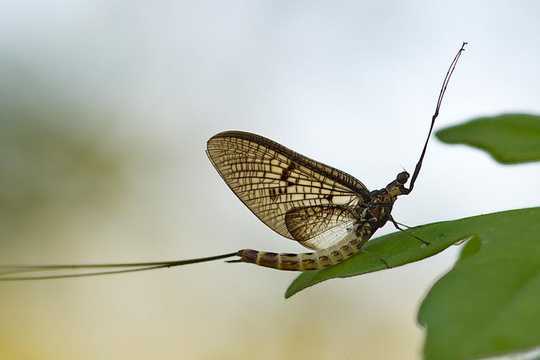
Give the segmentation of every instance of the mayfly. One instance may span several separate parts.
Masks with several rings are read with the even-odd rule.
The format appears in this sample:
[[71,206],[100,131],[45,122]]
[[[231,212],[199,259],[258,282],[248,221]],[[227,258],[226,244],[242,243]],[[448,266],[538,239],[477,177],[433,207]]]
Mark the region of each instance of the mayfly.
[[[298,242],[313,251],[298,254],[278,253],[245,249],[221,255],[185,260],[159,262],[75,265],[0,266],[0,281],[50,279],[141,271],[238,257],[227,262],[245,262],[282,270],[302,271],[326,268],[341,262],[359,252],[376,231],[389,221],[402,231],[400,224],[394,220],[391,214],[392,207],[398,196],[411,194],[421,169],[429,140],[449,82],[458,61],[467,43],[464,42],[450,64],[443,81],[432,117],[427,137],[408,186],[409,173],[405,171],[399,173],[396,178],[382,189],[371,191],[361,182],[349,174],[304,156],[264,137],[252,133],[237,131],[228,131],[217,134],[207,141],[207,156],[221,177],[238,198],[265,224],[280,235]],[[38,275],[26,276],[21,273],[33,273],[63,269],[63,275]],[[94,269],[93,272],[65,274],[66,270]],[[427,246],[427,241],[417,238]]]

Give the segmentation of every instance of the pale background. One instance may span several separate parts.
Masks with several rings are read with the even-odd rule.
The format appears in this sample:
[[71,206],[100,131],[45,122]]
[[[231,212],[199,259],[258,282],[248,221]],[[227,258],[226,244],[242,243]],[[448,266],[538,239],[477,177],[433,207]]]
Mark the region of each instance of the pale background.
[[[437,128],[478,116],[513,111],[540,113],[540,79],[539,4],[534,1],[390,1],[386,2],[258,1],[56,1],[0,2],[0,111],[2,128],[17,129],[22,122],[37,131],[23,142],[2,140],[1,215],[0,263],[45,263],[164,260],[218,254],[248,247],[276,251],[302,251],[298,245],[279,237],[257,220],[226,187],[204,155],[205,141],[219,131],[234,129],[255,132],[358,177],[372,190],[388,184],[403,167],[412,172],[423,142],[443,74],[462,41],[470,42],[451,82]],[[418,359],[423,335],[414,316],[430,285],[451,266],[459,249],[455,247],[419,263],[356,278],[329,281],[285,301],[282,294],[295,275],[242,264],[209,263],[174,269],[109,277],[43,282],[0,284],[0,359],[307,359]],[[396,203],[394,216],[402,222],[413,225],[538,204],[538,165],[500,166],[479,150],[441,144],[433,139],[414,193]],[[85,138],[89,155],[64,161],[72,146],[22,157],[13,148],[26,152],[39,140],[54,148],[62,139]]]

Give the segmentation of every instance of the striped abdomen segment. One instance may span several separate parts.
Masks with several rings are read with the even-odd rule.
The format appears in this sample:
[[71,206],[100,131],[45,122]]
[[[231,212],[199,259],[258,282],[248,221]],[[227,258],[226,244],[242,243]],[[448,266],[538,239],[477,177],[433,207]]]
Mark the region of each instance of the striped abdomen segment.
[[316,270],[325,268],[339,263],[349,258],[360,250],[363,245],[370,237],[354,237],[351,239],[345,239],[330,247],[316,252],[295,254],[267,252],[248,249],[240,250],[237,255],[241,257],[240,261],[281,270],[297,271]]

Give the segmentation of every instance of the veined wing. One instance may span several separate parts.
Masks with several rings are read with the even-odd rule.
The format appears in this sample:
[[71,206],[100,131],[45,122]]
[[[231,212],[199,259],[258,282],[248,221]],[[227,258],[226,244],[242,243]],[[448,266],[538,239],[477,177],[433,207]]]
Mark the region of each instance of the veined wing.
[[335,244],[353,232],[356,220],[349,220],[338,224],[335,226],[302,243],[305,246],[311,249],[318,250],[327,248]]
[[295,239],[302,239],[301,244],[309,248],[316,249],[327,248],[343,238],[347,233],[348,230],[352,230],[355,221],[357,220],[354,215],[354,209],[350,207],[331,205],[322,205],[318,206],[314,206],[290,209],[285,215],[285,222],[287,229]]
[[339,170],[306,157],[264,137],[250,133],[237,131],[228,131],[216,135],[209,140],[207,146],[207,153],[211,162],[229,187],[250,210],[262,221],[276,232],[286,237],[300,242],[306,246],[311,247],[307,241],[344,222],[349,222],[354,218],[351,209],[370,200],[369,191],[359,180]]

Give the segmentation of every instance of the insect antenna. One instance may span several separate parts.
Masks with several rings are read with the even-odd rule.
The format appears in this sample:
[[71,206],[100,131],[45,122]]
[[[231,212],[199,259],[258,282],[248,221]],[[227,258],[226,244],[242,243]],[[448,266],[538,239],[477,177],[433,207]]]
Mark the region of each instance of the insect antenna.
[[[213,261],[227,258],[237,256],[238,252],[224,254],[208,257],[196,258],[192,259],[155,262],[123,263],[93,264],[53,265],[10,265],[0,266],[0,281],[46,280],[55,279],[84,277],[146,271],[163,268],[167,268],[203,262]],[[24,276],[19,274],[28,273],[42,273],[50,271],[63,271],[64,273],[55,275],[34,275]],[[101,269],[97,271],[81,273],[65,273],[72,271],[84,270],[87,269]],[[108,269],[121,269],[119,270],[106,270]]]
[[469,43],[463,42],[461,47],[458,51],[451,63],[449,69],[448,69],[443,81],[437,101],[435,111],[432,117],[428,135],[425,142],[422,150],[421,155],[415,167],[407,193],[409,193],[413,190],[415,181],[419,174],[426,151],[427,147],[434,125],[436,118],[438,117],[441,106],[448,84],[456,66],[461,55],[464,50],[465,52],[465,46]]

